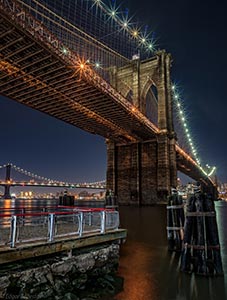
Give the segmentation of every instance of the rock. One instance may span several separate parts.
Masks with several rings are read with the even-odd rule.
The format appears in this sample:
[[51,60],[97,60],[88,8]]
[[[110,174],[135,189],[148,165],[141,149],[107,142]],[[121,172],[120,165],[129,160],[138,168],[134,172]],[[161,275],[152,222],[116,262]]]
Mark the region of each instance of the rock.
[[96,256],[97,258],[95,262],[95,266],[98,267],[102,266],[106,263],[107,259],[108,261],[109,251],[110,253],[109,248],[103,248],[105,249],[100,249],[97,256]]
[[78,277],[74,279],[71,283],[75,288],[80,289],[87,281],[88,275],[86,274],[80,274],[82,275],[78,275]]
[[23,271],[20,273],[17,274],[21,277],[18,280],[27,284],[32,282],[34,279],[35,269],[29,269],[24,271]]
[[9,286],[10,283],[9,276],[2,276],[4,277],[0,277],[0,291],[4,290],[5,289]]
[[54,280],[53,275],[50,271],[46,276],[47,280],[49,281],[52,286],[54,286]]
[[63,276],[69,272],[70,272],[73,266],[73,265],[70,259],[67,261],[62,261],[55,263],[51,266],[51,269],[54,274],[62,275]]
[[40,292],[41,292],[40,286],[35,286],[37,287],[31,288],[29,292],[31,293],[29,294],[36,295]]
[[79,300],[79,299],[75,294],[68,292],[70,293],[66,293],[62,299],[63,300],[63,299],[66,300]]
[[77,257],[76,258],[76,266],[78,270],[82,273],[84,273],[89,270],[93,268],[95,264],[95,261],[92,254],[90,253],[86,254],[84,254]]
[[115,266],[114,262],[117,262],[119,247],[118,245],[109,246],[104,248],[95,248],[88,253],[82,253],[76,256],[68,257],[62,256],[43,260],[41,266],[35,261],[23,268],[22,272],[20,267],[15,271],[10,272],[7,276],[3,275],[0,279],[0,299],[7,299],[6,296],[9,295],[22,299],[51,300],[82,300],[80,299],[89,300],[99,299],[103,292],[113,290],[113,284],[111,276],[107,275],[115,272]]
[[48,288],[50,289],[44,290],[46,291],[42,291],[37,295],[36,299],[39,300],[45,299],[45,300],[49,297],[52,297],[54,293],[52,289]]
[[65,284],[62,280],[56,279],[54,285],[54,289],[55,289],[57,293],[62,293],[60,292],[64,290],[66,285]]

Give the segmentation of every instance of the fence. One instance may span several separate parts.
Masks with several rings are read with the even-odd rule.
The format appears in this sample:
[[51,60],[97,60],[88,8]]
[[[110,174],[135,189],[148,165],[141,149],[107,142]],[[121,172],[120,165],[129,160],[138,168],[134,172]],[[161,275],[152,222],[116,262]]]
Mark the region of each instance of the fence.
[[48,243],[63,238],[67,239],[73,236],[80,238],[85,235],[95,234],[99,233],[103,234],[108,231],[113,230],[117,230],[119,226],[119,214],[117,211],[109,209],[100,209],[96,208],[88,209],[83,209],[66,207],[62,207],[57,211],[38,212],[10,214],[0,214],[0,246],[7,246],[13,248],[22,244],[40,241]]

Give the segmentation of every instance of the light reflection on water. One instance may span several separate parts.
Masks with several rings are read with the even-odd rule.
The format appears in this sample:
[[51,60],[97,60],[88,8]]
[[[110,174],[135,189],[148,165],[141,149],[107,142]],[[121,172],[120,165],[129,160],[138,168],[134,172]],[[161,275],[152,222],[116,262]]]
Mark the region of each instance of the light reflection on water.
[[216,202],[216,208],[220,240],[222,253],[222,259],[225,277],[204,277],[182,273],[179,269],[180,266],[179,255],[174,253],[167,252],[166,233],[165,229],[166,225],[166,209],[164,206],[135,208],[125,207],[120,207],[121,226],[128,229],[128,235],[126,243],[122,246],[121,253],[119,271],[119,275],[124,277],[124,284],[123,291],[113,298],[117,300],[199,300],[203,299],[210,300],[226,300],[227,296],[226,292],[227,288],[227,213],[227,202]]
[[[225,275],[224,277],[205,278],[180,272],[179,255],[167,252],[166,227],[166,210],[165,206],[135,208],[136,207],[120,207],[120,211],[121,227],[128,229],[128,234],[126,243],[122,245],[121,249],[119,269],[118,275],[124,278],[124,282],[123,291],[114,297],[104,298],[108,300],[199,300],[203,299],[210,300],[227,300],[227,280],[227,202],[221,201],[215,203],[216,207],[220,241],[221,245],[223,267]],[[0,200],[0,207],[9,207],[32,206],[56,206],[57,200],[17,200]]]

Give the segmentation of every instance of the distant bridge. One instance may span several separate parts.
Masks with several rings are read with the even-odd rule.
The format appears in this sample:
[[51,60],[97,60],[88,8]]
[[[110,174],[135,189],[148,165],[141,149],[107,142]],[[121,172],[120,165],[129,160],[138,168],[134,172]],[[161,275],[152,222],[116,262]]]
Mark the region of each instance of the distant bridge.
[[77,184],[67,183],[61,183],[47,182],[43,182],[25,181],[16,181],[11,180],[7,181],[0,181],[0,186],[11,186],[9,187],[21,186],[42,187],[50,187],[69,188],[76,188],[95,189],[106,189],[105,184],[92,184],[82,183]]
[[[6,199],[10,199],[11,197],[10,192],[10,188],[18,186],[23,187],[27,186],[32,187],[46,187],[51,188],[49,187],[62,188],[69,188],[92,189],[97,189],[101,190],[106,188],[106,186],[105,181],[102,181],[90,183],[71,183],[60,181],[54,180],[35,174],[10,163],[0,166],[0,169],[5,169],[5,180],[0,180],[0,186],[1,186],[5,187],[4,198]],[[25,175],[29,177],[33,179],[29,180],[18,181],[11,178],[11,169],[13,169],[20,173]]]

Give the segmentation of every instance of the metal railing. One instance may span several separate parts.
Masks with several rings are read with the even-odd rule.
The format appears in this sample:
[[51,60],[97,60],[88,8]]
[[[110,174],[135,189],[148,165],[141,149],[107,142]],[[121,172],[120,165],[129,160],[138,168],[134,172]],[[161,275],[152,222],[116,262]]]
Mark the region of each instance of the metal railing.
[[108,231],[113,230],[118,230],[119,224],[119,214],[117,211],[109,209],[100,209],[96,208],[92,209],[88,209],[70,208],[62,207],[62,211],[29,213],[9,214],[0,214],[0,247],[4,247],[8,246],[14,248],[22,244],[38,242],[49,243],[61,239],[66,239],[72,237],[80,238],[85,235],[95,234],[99,233],[103,234]]

